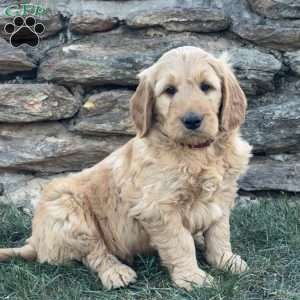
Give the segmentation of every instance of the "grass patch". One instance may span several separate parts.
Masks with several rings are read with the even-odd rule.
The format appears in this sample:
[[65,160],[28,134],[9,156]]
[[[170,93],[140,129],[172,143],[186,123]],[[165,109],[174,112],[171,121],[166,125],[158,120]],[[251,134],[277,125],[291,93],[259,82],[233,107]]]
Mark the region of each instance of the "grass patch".
[[[262,199],[259,204],[251,205],[246,208],[238,207],[233,211],[231,224],[233,249],[247,260],[251,270],[242,276],[233,275],[215,270],[205,264],[202,254],[198,253],[200,266],[214,276],[217,282],[216,287],[211,289],[194,289],[191,293],[173,287],[165,270],[161,268],[157,257],[137,257],[134,267],[138,274],[138,282],[129,288],[111,291],[104,290],[96,276],[80,264],[74,263],[68,266],[52,266],[45,264],[29,263],[17,259],[7,263],[0,263],[0,299],[37,300],[64,300],[69,299],[76,300],[101,299],[106,300],[143,299],[147,300],[166,299],[186,300],[190,299],[205,300],[256,300],[261,299],[284,300],[300,300],[300,202],[285,199],[273,200]],[[30,217],[17,208],[0,206],[0,247],[20,245],[30,235]]]

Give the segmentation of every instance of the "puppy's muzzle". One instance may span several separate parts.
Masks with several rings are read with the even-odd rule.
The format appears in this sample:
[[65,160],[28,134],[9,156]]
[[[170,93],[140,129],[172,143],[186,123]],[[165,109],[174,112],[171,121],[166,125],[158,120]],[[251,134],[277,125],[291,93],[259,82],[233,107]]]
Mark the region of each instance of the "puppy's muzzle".
[[181,119],[182,122],[185,127],[190,130],[195,130],[200,127],[202,122],[202,117],[198,114],[193,112],[189,112],[185,114]]

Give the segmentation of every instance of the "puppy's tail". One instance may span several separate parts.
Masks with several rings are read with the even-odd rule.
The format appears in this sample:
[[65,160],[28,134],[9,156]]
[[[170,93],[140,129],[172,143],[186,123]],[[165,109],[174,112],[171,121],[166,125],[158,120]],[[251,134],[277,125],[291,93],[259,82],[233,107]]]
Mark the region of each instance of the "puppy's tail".
[[16,248],[6,248],[0,249],[0,262],[8,261],[9,260],[15,257],[20,257],[26,260],[35,260],[37,256],[37,253],[35,249],[32,245],[28,244],[27,244],[22,247]]

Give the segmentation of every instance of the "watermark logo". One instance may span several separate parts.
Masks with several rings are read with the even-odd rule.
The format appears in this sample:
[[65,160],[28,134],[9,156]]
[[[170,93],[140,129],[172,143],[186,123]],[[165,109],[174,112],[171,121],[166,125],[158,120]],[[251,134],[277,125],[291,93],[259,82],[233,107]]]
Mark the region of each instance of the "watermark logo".
[[4,32],[10,36],[10,43],[13,47],[17,47],[23,44],[26,44],[32,47],[36,47],[39,43],[40,37],[44,32],[45,28],[44,24],[37,22],[36,18],[44,16],[49,13],[49,9],[45,8],[40,5],[36,5],[23,2],[19,1],[19,3],[15,5],[11,5],[4,10],[4,15],[7,17],[14,17],[12,23],[7,23],[4,27]]
[[30,16],[26,17],[26,19],[20,16],[14,17],[13,23],[9,23],[5,25],[4,30],[7,34],[10,34],[10,42],[12,46],[17,47],[23,44],[26,44],[32,47],[38,46],[39,42],[39,36],[44,32],[45,28],[42,23],[37,23],[34,17]]
[[49,12],[49,8],[42,7],[41,5],[36,5],[27,3],[25,1],[9,6],[4,10],[4,15],[8,17],[13,17],[20,16],[24,17],[30,15],[38,17],[44,16],[48,14]]

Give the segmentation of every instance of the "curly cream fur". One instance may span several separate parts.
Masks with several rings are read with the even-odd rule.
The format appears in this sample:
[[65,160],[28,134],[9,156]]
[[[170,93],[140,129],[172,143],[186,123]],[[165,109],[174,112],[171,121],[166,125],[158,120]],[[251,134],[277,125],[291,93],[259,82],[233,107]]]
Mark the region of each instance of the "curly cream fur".
[[[206,260],[217,268],[240,272],[246,269],[247,265],[239,256],[232,253],[230,242],[229,217],[237,189],[237,179],[246,169],[250,155],[250,146],[239,136],[239,128],[245,116],[246,99],[229,67],[224,63],[198,48],[182,47],[168,52],[152,66],[140,74],[140,85],[131,100],[131,112],[139,135],[96,165],[77,174],[53,181],[46,187],[34,215],[32,233],[27,245],[15,251],[8,249],[0,249],[0,261],[16,255],[54,264],[61,264],[71,260],[81,261],[97,273],[106,288],[119,288],[135,281],[136,272],[120,261],[130,262],[136,254],[158,251],[163,265],[167,267],[173,281],[180,287],[189,289],[194,285],[210,285],[213,279],[198,267],[195,252],[194,237],[203,241]],[[190,133],[183,126],[180,119],[184,113],[192,110],[204,116],[200,131]],[[199,84],[204,81],[213,85],[213,89],[207,93],[200,91]],[[165,94],[165,88],[171,84],[179,91],[172,97]],[[210,145],[199,149],[190,147],[210,140]]]

